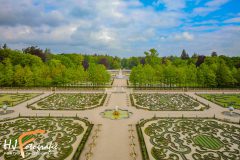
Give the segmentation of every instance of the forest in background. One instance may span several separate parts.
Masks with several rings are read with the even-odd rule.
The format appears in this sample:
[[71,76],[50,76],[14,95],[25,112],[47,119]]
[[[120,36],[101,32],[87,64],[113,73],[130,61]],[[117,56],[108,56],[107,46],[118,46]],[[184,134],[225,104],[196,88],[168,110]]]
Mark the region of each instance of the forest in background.
[[240,83],[240,57],[230,57],[222,55],[218,55],[215,51],[209,56],[194,54],[190,57],[184,49],[179,57],[176,56],[160,57],[159,53],[154,49],[147,50],[142,57],[136,57],[122,58],[105,55],[92,54],[92,55],[72,53],[70,54],[54,54],[48,49],[43,50],[35,46],[28,47],[21,50],[15,50],[8,48],[5,43],[0,49],[0,86],[13,86],[17,87],[28,86],[55,86],[82,83],[90,83],[93,85],[107,84],[110,80],[110,75],[106,69],[117,69],[121,68],[126,69],[132,69],[130,80],[131,85],[136,86],[151,86],[180,87],[238,87]]
[[155,49],[151,49],[147,52],[145,52],[145,58],[138,58],[131,72],[130,79],[131,84],[136,87],[155,87],[159,86],[164,87],[205,87],[210,88],[235,87],[239,87],[240,81],[240,57],[230,57],[222,55],[218,56],[216,52],[214,52],[209,56],[200,55],[194,54],[191,58],[184,49],[180,57],[169,56],[171,57],[159,57],[158,53]]
[[[21,51],[17,50],[12,50],[5,45],[0,48],[0,86],[5,87],[31,87],[64,86],[68,85],[68,86],[81,84],[94,85],[104,85],[110,82],[110,75],[105,66],[100,63],[95,62],[102,57],[97,55],[93,56],[77,54],[52,54],[49,49],[43,50],[35,46],[33,46],[26,48]],[[111,65],[116,65],[114,64],[108,64]]]

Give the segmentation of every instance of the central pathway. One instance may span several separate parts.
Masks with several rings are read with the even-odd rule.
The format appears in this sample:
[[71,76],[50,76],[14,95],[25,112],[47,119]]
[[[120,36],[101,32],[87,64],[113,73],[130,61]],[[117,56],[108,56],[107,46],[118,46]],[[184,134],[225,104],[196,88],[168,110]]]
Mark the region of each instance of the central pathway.
[[[129,160],[131,159],[130,154],[130,148],[129,131],[128,133],[129,128],[128,124],[132,124],[130,123],[134,121],[129,120],[131,119],[113,120],[100,118],[96,123],[100,123],[103,124],[100,131],[95,150],[93,151],[93,155],[92,159],[95,160]],[[111,95],[110,99],[108,103],[102,110],[109,109],[114,109],[116,105],[117,106],[122,109],[129,109],[129,107],[127,103],[127,98],[128,98],[126,93],[124,93],[126,84],[126,80],[124,79],[115,79],[114,82],[113,86],[116,86],[111,89],[107,90],[108,94]],[[140,160],[141,158],[139,152],[138,153],[138,159]],[[94,115],[97,116],[101,116],[99,115]],[[120,93],[117,92],[122,92]],[[139,148],[138,151],[140,150]]]

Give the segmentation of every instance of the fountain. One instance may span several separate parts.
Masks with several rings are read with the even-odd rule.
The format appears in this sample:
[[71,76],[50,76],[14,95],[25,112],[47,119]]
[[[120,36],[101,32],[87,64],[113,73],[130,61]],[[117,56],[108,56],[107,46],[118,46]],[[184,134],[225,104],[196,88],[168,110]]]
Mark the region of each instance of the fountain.
[[119,74],[115,77],[118,79],[122,79],[123,78],[122,71],[120,68]]
[[229,106],[228,109],[230,111],[225,111],[221,113],[224,114],[226,116],[236,117],[240,117],[240,114],[236,112],[234,112],[234,107],[233,106]]
[[132,112],[130,112],[127,110],[123,110],[118,108],[118,106],[116,106],[115,109],[107,109],[103,112],[100,113],[100,116],[101,114],[103,118],[106,118],[114,120],[125,119],[130,117],[131,114],[132,116]]

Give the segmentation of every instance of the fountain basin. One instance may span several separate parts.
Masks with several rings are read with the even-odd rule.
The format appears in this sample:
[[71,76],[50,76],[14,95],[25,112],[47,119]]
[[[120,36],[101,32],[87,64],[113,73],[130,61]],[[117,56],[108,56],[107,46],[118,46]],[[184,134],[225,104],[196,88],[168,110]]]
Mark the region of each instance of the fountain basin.
[[107,118],[113,120],[126,119],[130,117],[131,114],[132,116],[132,112],[130,112],[127,110],[117,109],[119,110],[111,109],[106,109],[105,111],[100,113],[100,114],[103,118]]

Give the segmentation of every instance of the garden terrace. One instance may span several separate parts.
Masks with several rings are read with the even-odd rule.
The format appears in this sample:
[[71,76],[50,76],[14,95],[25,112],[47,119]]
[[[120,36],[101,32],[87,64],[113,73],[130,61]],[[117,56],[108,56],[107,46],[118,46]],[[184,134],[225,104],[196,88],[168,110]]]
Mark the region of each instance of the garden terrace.
[[137,129],[141,147],[142,155],[144,160],[176,159],[181,160],[179,159],[185,160],[190,159],[194,160],[205,159],[214,159],[235,160],[240,158],[240,142],[239,138],[240,132],[240,125],[216,120],[217,119],[190,119],[184,118],[180,119],[174,118],[171,119],[167,118],[166,119],[160,118],[152,118],[154,119],[144,120],[137,125]]
[[105,100],[107,95],[102,93],[56,93],[58,94],[53,94],[43,99],[28,106],[29,107],[36,110],[80,110],[91,109],[100,106],[102,106]]
[[40,93],[1,93],[0,96],[0,107],[4,106],[3,105],[3,104],[7,104],[9,106],[14,106],[21,103],[31,99],[35,97],[40,95]]
[[197,95],[202,97],[214,103],[226,108],[230,106],[232,106],[236,109],[240,109],[240,94],[197,94]]
[[137,107],[137,108],[150,110],[151,111],[194,111],[203,110],[208,108],[207,106],[201,103],[187,95],[183,94],[168,94],[154,93],[148,94],[150,93],[135,93],[130,95],[131,97],[131,99],[132,105]]
[[13,151],[10,149],[4,150],[3,144],[5,140],[14,142],[23,133],[30,131],[41,130],[45,130],[45,133],[41,134],[33,135],[25,137],[24,141],[25,141],[31,138],[36,138],[31,144],[38,146],[38,145],[45,146],[50,144],[48,143],[52,143],[52,147],[57,145],[57,149],[52,149],[48,154],[48,150],[41,150],[41,154],[36,150],[24,149],[25,155],[25,159],[43,160],[58,159],[56,160],[75,159],[79,159],[80,154],[87,140],[93,126],[87,120],[76,117],[72,118],[71,117],[67,118],[45,117],[19,117],[14,119],[4,120],[0,121],[0,130],[1,134],[0,141],[0,159],[11,160],[15,160],[22,159],[19,148],[18,146],[14,152],[15,154],[11,154]]

